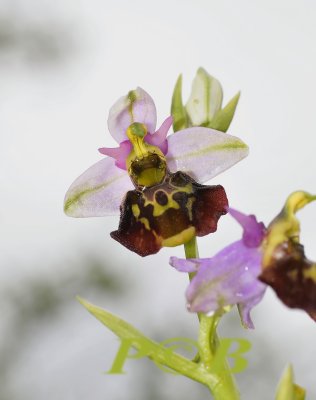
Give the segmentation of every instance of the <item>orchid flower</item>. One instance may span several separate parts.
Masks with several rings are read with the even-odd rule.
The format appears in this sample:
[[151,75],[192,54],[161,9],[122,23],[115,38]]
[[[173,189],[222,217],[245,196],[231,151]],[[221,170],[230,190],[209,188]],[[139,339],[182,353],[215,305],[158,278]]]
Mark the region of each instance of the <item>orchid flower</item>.
[[181,272],[196,272],[186,292],[187,304],[190,311],[208,314],[216,312],[223,312],[226,308],[237,304],[243,325],[248,328],[254,328],[250,315],[251,309],[262,300],[267,284],[274,289],[279,297],[288,307],[304,309],[316,321],[316,264],[308,260],[305,256],[303,246],[299,243],[300,223],[294,214],[308,203],[316,199],[316,197],[304,192],[294,192],[288,198],[282,210],[267,228],[252,215],[246,215],[229,207],[228,212],[243,227],[243,234],[242,239],[231,244],[211,258],[183,260],[173,256],[170,260],[171,265]]
[[109,132],[120,146],[116,148],[102,148],[98,150],[107,157],[93,165],[73,182],[66,194],[64,208],[66,214],[73,217],[88,217],[114,215],[121,212],[119,228],[110,235],[126,247],[142,256],[156,253],[164,246],[171,247],[188,242],[195,236],[201,236],[216,231],[218,219],[225,214],[228,203],[224,189],[221,185],[207,186],[202,184],[238,162],[248,154],[248,148],[239,138],[205,127],[192,127],[180,130],[167,136],[173,121],[172,117],[168,117],[156,131],[156,108],[151,96],[139,87],[119,99],[110,110],[108,121]]

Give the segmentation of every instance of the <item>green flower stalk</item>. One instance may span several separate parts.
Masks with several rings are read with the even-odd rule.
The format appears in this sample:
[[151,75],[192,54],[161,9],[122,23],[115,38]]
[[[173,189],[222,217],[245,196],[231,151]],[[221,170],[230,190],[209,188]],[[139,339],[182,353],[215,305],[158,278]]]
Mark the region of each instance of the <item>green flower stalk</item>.
[[[173,126],[175,131],[193,126],[204,126],[226,132],[232,120],[240,96],[239,92],[232,101],[222,110],[223,91],[221,85],[217,79],[209,75],[203,68],[199,68],[192,85],[192,91],[186,106],[184,107],[182,101],[182,76],[180,75],[177,81],[172,98],[171,111],[174,122]],[[216,313],[212,316],[208,316],[202,313],[198,314],[200,327],[199,332],[199,362],[203,364],[207,369],[211,370],[213,364],[218,350],[220,341],[216,332],[216,328],[220,319],[220,314]],[[220,373],[212,372],[219,382],[216,392],[210,387],[210,390],[215,400],[224,399],[238,400],[240,398],[234,377],[230,371],[227,361],[224,359]],[[196,239],[195,237],[188,242],[184,244],[185,250],[186,259],[196,259],[199,257]],[[195,272],[192,272],[188,274],[191,281],[194,276]]]

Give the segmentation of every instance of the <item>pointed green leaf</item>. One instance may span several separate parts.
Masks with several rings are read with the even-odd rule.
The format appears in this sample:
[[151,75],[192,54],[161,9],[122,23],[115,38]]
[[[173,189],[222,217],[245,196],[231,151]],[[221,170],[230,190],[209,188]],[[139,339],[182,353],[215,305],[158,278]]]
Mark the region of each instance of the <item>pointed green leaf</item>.
[[79,297],[77,297],[80,303],[93,315],[120,338],[130,340],[132,345],[136,350],[143,351],[146,349],[146,356],[158,364],[164,365],[183,375],[210,387],[216,387],[218,384],[218,377],[210,374],[201,366],[191,361],[168,348],[154,341],[147,337],[130,324],[120,318],[101,308],[94,305]]
[[188,117],[182,101],[182,75],[180,75],[177,81],[173,92],[172,99],[171,110],[171,114],[173,118],[173,126],[174,132],[178,131],[179,130],[187,128],[189,125]]
[[187,112],[192,122],[193,126],[206,126],[207,123],[212,120],[215,115],[221,108],[223,96],[222,88],[220,82],[215,78],[208,74],[203,68],[199,68],[192,84],[191,94],[186,105]]
[[212,120],[208,123],[207,127],[225,132],[227,131],[233,118],[239,99],[240,95],[239,91],[229,102],[224,108],[219,110],[214,116]]
[[293,369],[291,365],[288,365],[283,374],[279,383],[277,390],[276,396],[276,400],[304,400],[305,398],[305,393],[306,393],[304,389],[294,383],[294,376]]
[[[115,315],[101,308],[94,305],[79,297],[78,298],[79,302],[93,315],[102,323],[106,326],[120,338],[127,338],[136,339],[140,338],[145,340],[149,340],[144,335],[131,325],[126,322]],[[135,345],[137,348],[137,344],[135,341]]]

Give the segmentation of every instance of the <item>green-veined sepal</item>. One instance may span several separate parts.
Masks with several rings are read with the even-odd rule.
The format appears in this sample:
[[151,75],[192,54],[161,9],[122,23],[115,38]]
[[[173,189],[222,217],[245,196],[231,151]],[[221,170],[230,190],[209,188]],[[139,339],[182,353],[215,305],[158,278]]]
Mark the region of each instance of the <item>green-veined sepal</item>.
[[127,191],[134,187],[126,171],[116,167],[114,159],[108,157],[94,164],[75,180],[67,191],[64,201],[64,210],[67,215],[73,217],[96,217],[112,215],[118,215],[121,203]]
[[168,138],[169,150],[166,157],[169,169],[173,172],[178,171],[182,171],[188,174],[199,182],[204,183],[232,166],[244,158],[248,155],[248,147],[243,141],[236,137],[222,132],[202,127],[194,127],[179,131],[173,134]]

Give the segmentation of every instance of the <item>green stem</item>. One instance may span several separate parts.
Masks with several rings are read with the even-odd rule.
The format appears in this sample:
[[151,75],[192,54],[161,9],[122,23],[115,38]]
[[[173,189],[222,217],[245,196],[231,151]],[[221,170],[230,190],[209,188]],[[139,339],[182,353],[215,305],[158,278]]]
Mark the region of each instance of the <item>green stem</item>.
[[199,318],[200,322],[199,333],[198,341],[200,349],[200,362],[204,364],[206,368],[209,368],[214,358],[217,346],[214,340],[216,333],[216,327],[220,318],[215,316],[211,317],[208,317],[200,313]]
[[184,244],[185,255],[187,259],[192,258],[198,258],[199,256],[198,250],[196,237],[194,236],[190,241]]
[[[213,377],[212,381],[218,382],[215,386],[211,384],[205,384],[207,385],[215,400],[239,400],[240,398],[239,392],[236,385],[235,379],[231,372],[228,364],[226,360],[223,364],[222,369],[220,373],[211,371],[211,367],[215,357],[217,349],[220,343],[216,330],[220,317],[216,312],[213,316],[207,316],[199,312],[198,317],[200,322],[198,342],[199,348],[199,353],[198,364],[204,367]],[[196,236],[184,245],[186,258],[199,258]],[[195,273],[189,273],[190,282],[193,278]]]

